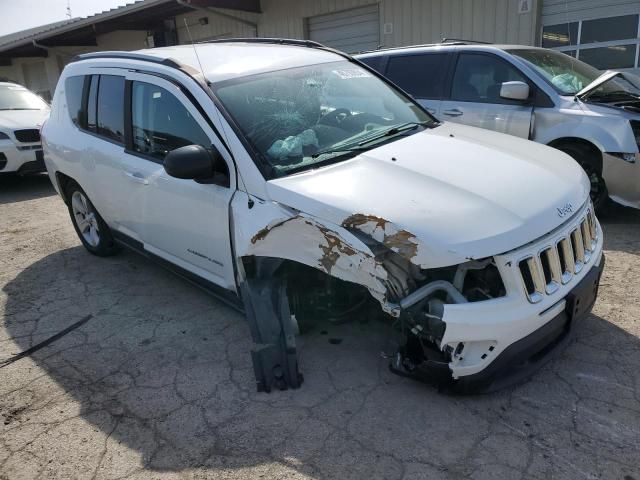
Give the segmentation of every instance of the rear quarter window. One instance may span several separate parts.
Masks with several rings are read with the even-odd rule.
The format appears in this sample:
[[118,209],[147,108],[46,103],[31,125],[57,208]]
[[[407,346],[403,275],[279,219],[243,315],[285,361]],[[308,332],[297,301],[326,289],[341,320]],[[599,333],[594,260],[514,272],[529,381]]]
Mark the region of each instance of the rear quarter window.
[[83,111],[82,107],[83,89],[85,78],[85,76],[73,76],[67,78],[65,81],[65,89],[67,108],[72,121],[75,125],[81,128],[84,128]]

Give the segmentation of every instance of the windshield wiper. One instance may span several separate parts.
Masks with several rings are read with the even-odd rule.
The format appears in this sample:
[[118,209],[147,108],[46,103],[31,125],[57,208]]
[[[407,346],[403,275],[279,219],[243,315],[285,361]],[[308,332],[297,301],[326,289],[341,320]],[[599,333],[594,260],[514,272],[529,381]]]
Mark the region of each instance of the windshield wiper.
[[365,151],[369,149],[363,147],[369,143],[392,136],[396,135],[403,132],[414,130],[421,126],[433,125],[437,125],[440,123],[429,120],[422,122],[409,122],[397,125],[390,128],[379,134],[373,135],[358,142],[337,147],[332,147],[325,150],[322,150],[311,155],[311,158],[315,159],[325,154],[336,153],[345,153],[357,151]]
[[314,159],[326,154],[337,153],[345,153],[357,151],[364,151],[367,149],[361,148],[358,143],[357,145],[348,145],[341,147],[331,148],[319,151],[309,156]]
[[409,122],[402,124],[397,125],[392,127],[385,131],[377,135],[372,136],[363,140],[358,143],[359,147],[375,141],[388,137],[396,135],[403,132],[417,129],[418,127],[433,124],[434,122],[430,120],[422,122]]

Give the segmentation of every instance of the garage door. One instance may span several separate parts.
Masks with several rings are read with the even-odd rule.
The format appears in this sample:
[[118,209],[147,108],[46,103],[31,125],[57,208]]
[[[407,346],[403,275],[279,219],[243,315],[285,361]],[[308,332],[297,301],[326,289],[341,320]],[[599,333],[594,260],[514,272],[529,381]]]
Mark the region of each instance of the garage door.
[[379,45],[379,32],[380,28],[379,19],[378,4],[329,14],[308,18],[308,31],[310,39],[331,47],[350,53],[376,49]]

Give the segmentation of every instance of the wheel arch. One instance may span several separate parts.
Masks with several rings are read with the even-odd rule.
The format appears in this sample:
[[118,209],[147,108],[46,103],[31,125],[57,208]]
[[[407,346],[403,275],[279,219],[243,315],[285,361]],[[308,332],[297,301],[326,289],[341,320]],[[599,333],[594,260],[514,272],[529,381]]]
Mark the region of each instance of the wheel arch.
[[557,149],[562,150],[562,147],[571,146],[576,146],[584,150],[589,155],[588,159],[595,168],[599,175],[602,175],[603,163],[602,150],[594,143],[581,137],[563,137],[553,140],[546,145]]
[[66,205],[68,205],[70,200],[67,195],[67,189],[69,185],[73,182],[77,183],[77,181],[71,177],[60,171],[56,171],[55,176],[58,187],[59,193]]

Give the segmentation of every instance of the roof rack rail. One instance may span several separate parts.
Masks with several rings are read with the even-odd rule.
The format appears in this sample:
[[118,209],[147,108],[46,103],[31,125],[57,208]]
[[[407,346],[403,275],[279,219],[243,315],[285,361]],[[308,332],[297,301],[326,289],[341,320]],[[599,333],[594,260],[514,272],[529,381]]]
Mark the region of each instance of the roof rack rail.
[[197,43],[207,44],[210,43],[261,43],[272,44],[289,45],[304,46],[312,48],[327,48],[326,46],[312,40],[294,39],[276,38],[254,37],[249,37],[245,38],[236,38],[218,39],[202,41]]
[[464,39],[452,38],[448,38],[446,37],[442,39],[441,43],[443,44],[447,43],[449,44],[453,43],[458,44],[491,44],[491,42]]
[[164,58],[131,52],[115,51],[103,51],[99,52],[91,52],[77,55],[71,59],[70,63],[83,60],[99,58],[105,59],[109,58],[114,59],[118,59],[139,60],[169,66],[175,68],[181,68],[180,64],[170,58]]

